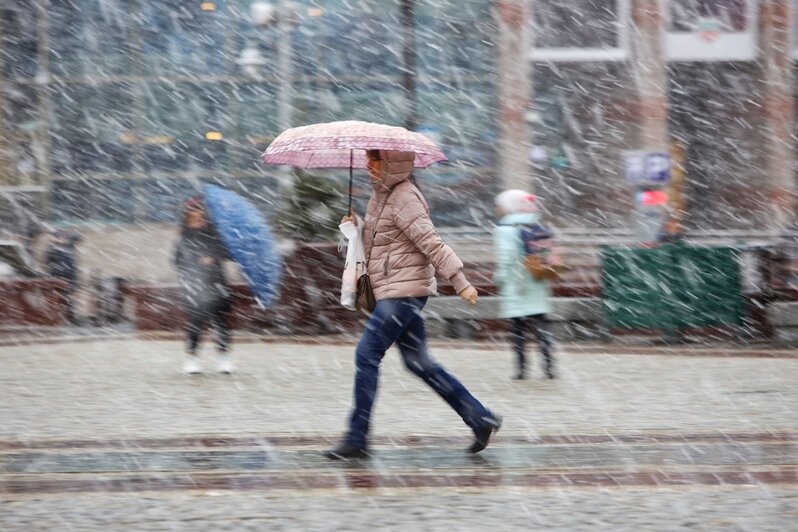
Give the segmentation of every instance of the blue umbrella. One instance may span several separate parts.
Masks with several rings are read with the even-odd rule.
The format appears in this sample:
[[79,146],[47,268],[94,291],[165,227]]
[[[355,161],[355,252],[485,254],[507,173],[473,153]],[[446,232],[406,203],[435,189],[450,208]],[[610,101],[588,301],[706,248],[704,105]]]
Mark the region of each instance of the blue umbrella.
[[262,214],[247,200],[235,193],[214,185],[204,185],[204,199],[214,225],[222,240],[234,261],[240,265],[251,289],[261,307],[270,306],[276,297],[280,283],[281,265],[279,252],[275,244],[270,230]]

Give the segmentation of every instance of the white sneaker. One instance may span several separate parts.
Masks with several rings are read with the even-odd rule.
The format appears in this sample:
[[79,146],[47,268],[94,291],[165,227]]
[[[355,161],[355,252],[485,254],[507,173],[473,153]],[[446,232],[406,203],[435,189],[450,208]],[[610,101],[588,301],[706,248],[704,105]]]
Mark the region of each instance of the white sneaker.
[[228,354],[220,354],[217,360],[217,372],[225,374],[232,374],[234,370],[234,365],[231,356]]
[[196,374],[202,373],[202,368],[198,357],[194,356],[188,356],[184,362],[183,367],[183,373],[191,375]]

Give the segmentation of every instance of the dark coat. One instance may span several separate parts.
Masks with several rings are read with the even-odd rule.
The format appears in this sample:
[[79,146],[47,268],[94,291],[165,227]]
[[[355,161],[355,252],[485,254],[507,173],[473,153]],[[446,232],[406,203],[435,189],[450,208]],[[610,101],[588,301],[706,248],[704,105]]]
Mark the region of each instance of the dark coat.
[[68,245],[56,244],[51,247],[48,252],[46,261],[47,273],[55,278],[66,281],[73,288],[78,282],[78,273],[74,247]]
[[[222,262],[230,259],[228,252],[212,228],[199,230],[193,229],[184,229],[176,249],[175,261],[184,304],[187,308],[198,308],[221,304],[229,300],[230,290]],[[200,262],[203,257],[210,257],[213,261],[207,265]]]

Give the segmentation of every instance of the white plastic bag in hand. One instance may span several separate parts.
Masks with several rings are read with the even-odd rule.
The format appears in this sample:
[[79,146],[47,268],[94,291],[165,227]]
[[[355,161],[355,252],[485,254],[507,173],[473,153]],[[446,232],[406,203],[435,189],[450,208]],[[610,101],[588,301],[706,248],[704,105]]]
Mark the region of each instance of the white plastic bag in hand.
[[364,273],[365,261],[365,254],[362,236],[362,224],[356,225],[354,222],[348,221],[339,225],[339,229],[347,240],[347,250],[345,266],[342,277],[341,296],[341,305],[350,310],[356,310],[357,282],[358,278]]

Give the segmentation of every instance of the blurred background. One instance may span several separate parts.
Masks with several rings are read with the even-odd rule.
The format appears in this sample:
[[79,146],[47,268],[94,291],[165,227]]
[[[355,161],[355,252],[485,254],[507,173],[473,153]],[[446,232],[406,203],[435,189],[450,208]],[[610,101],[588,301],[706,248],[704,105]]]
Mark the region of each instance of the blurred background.
[[[0,179],[35,217],[59,224],[144,224],[173,220],[175,200],[195,185],[186,180],[218,180],[262,196],[265,209],[272,204],[274,169],[261,166],[257,156],[280,130],[290,126],[348,118],[408,125],[432,135],[443,145],[452,163],[425,174],[424,180],[449,187],[458,198],[442,198],[438,216],[448,225],[472,225],[482,221],[458,207],[467,203],[483,214],[485,196],[472,189],[498,189],[505,177],[500,174],[502,25],[496,16],[497,2],[487,0],[271,2],[231,1],[4,0],[2,7],[2,156]],[[768,188],[768,127],[779,118],[789,122],[790,138],[796,133],[794,116],[768,116],[768,98],[794,99],[795,27],[791,35],[793,51],[779,49],[757,0],[702,1],[672,0],[666,3],[663,27],[634,24],[632,0],[539,0],[531,3],[525,22],[531,26],[528,48],[509,60],[529,62],[527,125],[537,164],[536,185],[552,212],[568,224],[608,227],[624,226],[630,205],[624,179],[623,151],[637,149],[647,115],[662,114],[667,120],[667,141],[685,152],[687,210],[693,227],[758,227],[769,222],[768,202],[760,193]],[[641,85],[658,80],[664,76],[655,110],[641,111]],[[632,61],[636,41],[656,41],[664,28],[665,43],[640,61]],[[702,32],[708,52],[679,40]],[[766,63],[776,56],[784,57],[774,68]]]
[[[419,173],[437,225],[456,237],[481,241],[494,219],[492,197],[503,188],[527,188],[542,197],[546,217],[565,234],[589,240],[613,235],[650,242],[663,232],[702,235],[726,241],[768,243],[791,228],[795,217],[796,124],[798,15],[790,0],[534,0],[338,1],[162,0],[3,0],[0,35],[0,232],[23,244],[35,261],[44,252],[39,237],[61,227],[79,233],[83,270],[139,281],[168,282],[174,278],[169,260],[178,205],[206,182],[221,183],[254,201],[289,239],[330,241],[344,205],[345,172],[300,173],[261,164],[259,156],[276,134],[289,127],[344,118],[403,125],[426,134],[441,145],[450,161]],[[299,225],[291,206],[315,193],[305,219],[315,223]],[[652,189],[667,191],[667,204],[647,206],[640,193]],[[655,176],[646,165],[648,155],[660,156],[668,170]],[[365,174],[360,174],[361,200],[366,198]]]

